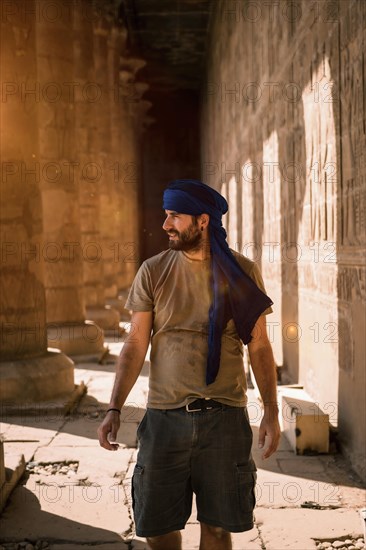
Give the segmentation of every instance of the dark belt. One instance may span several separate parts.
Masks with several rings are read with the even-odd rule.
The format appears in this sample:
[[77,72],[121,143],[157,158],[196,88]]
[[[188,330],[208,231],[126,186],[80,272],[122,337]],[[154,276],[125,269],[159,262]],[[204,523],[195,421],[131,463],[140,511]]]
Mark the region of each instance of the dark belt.
[[221,408],[219,409],[225,408],[225,405],[217,401],[211,399],[199,398],[185,406],[185,410],[188,412],[197,412],[209,410],[216,408]]

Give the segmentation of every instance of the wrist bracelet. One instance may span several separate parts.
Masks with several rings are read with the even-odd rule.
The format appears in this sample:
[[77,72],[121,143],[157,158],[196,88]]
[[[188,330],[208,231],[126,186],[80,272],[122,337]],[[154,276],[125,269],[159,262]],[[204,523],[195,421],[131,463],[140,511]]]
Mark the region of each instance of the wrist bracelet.
[[108,409],[107,409],[106,413],[108,413],[110,411],[115,411],[119,413],[119,414],[121,413],[120,409],[116,408],[110,408]]

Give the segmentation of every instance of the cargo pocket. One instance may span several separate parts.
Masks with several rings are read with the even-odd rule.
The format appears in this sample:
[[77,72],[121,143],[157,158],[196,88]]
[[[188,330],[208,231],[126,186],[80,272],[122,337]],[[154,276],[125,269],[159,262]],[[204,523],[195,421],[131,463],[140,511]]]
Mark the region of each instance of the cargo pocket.
[[141,509],[142,502],[143,478],[144,468],[136,463],[134,470],[132,478],[131,489],[132,505],[134,513],[138,514],[139,505]]
[[244,465],[236,465],[238,484],[237,483],[238,491],[239,507],[242,514],[248,514],[248,520],[249,520],[256,504],[255,490],[255,486],[257,477],[256,471],[248,471],[248,464]]

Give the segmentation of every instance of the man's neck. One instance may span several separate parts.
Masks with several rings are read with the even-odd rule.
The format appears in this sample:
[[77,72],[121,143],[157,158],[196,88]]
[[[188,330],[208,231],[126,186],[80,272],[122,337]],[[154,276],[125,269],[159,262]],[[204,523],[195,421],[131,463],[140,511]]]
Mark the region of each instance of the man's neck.
[[208,247],[204,247],[197,249],[193,249],[186,251],[182,251],[185,256],[189,259],[194,260],[199,260],[201,261],[209,259],[211,255],[210,252],[210,248]]

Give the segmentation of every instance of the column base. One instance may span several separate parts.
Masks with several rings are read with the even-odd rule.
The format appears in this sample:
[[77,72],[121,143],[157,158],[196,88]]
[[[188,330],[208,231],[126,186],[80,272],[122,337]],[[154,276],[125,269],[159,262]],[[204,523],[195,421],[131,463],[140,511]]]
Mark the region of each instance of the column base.
[[106,304],[110,306],[111,308],[115,309],[119,312],[120,316],[120,319],[124,321],[129,321],[131,318],[129,311],[124,308],[124,303],[125,305],[126,300],[125,298],[118,295],[118,297],[116,298],[112,298],[106,299]]
[[108,305],[106,306],[92,306],[86,308],[86,315],[87,319],[92,321],[95,323],[105,331],[115,331],[119,332],[120,330],[119,321],[120,323],[120,316],[119,312],[115,309]]
[[72,360],[58,350],[53,349],[38,357],[19,359],[12,361],[8,361],[0,362],[0,400],[2,405],[7,402],[12,404],[28,402],[33,402],[35,403],[47,400],[51,400],[63,394],[72,393],[74,390],[74,364]]
[[61,419],[65,417],[71,412],[77,408],[84,395],[87,393],[87,387],[82,380],[79,385],[74,385],[74,391],[70,392],[54,397],[50,400],[44,400],[37,402],[25,401],[14,403],[16,402],[5,401],[1,403],[1,416],[4,422],[12,423],[12,417],[25,418],[31,417],[36,418],[45,418]]
[[104,347],[104,334],[102,329],[95,323],[89,320],[82,323],[53,323],[49,324],[47,329],[48,341],[48,347],[57,348],[67,355],[97,355],[103,352]]

